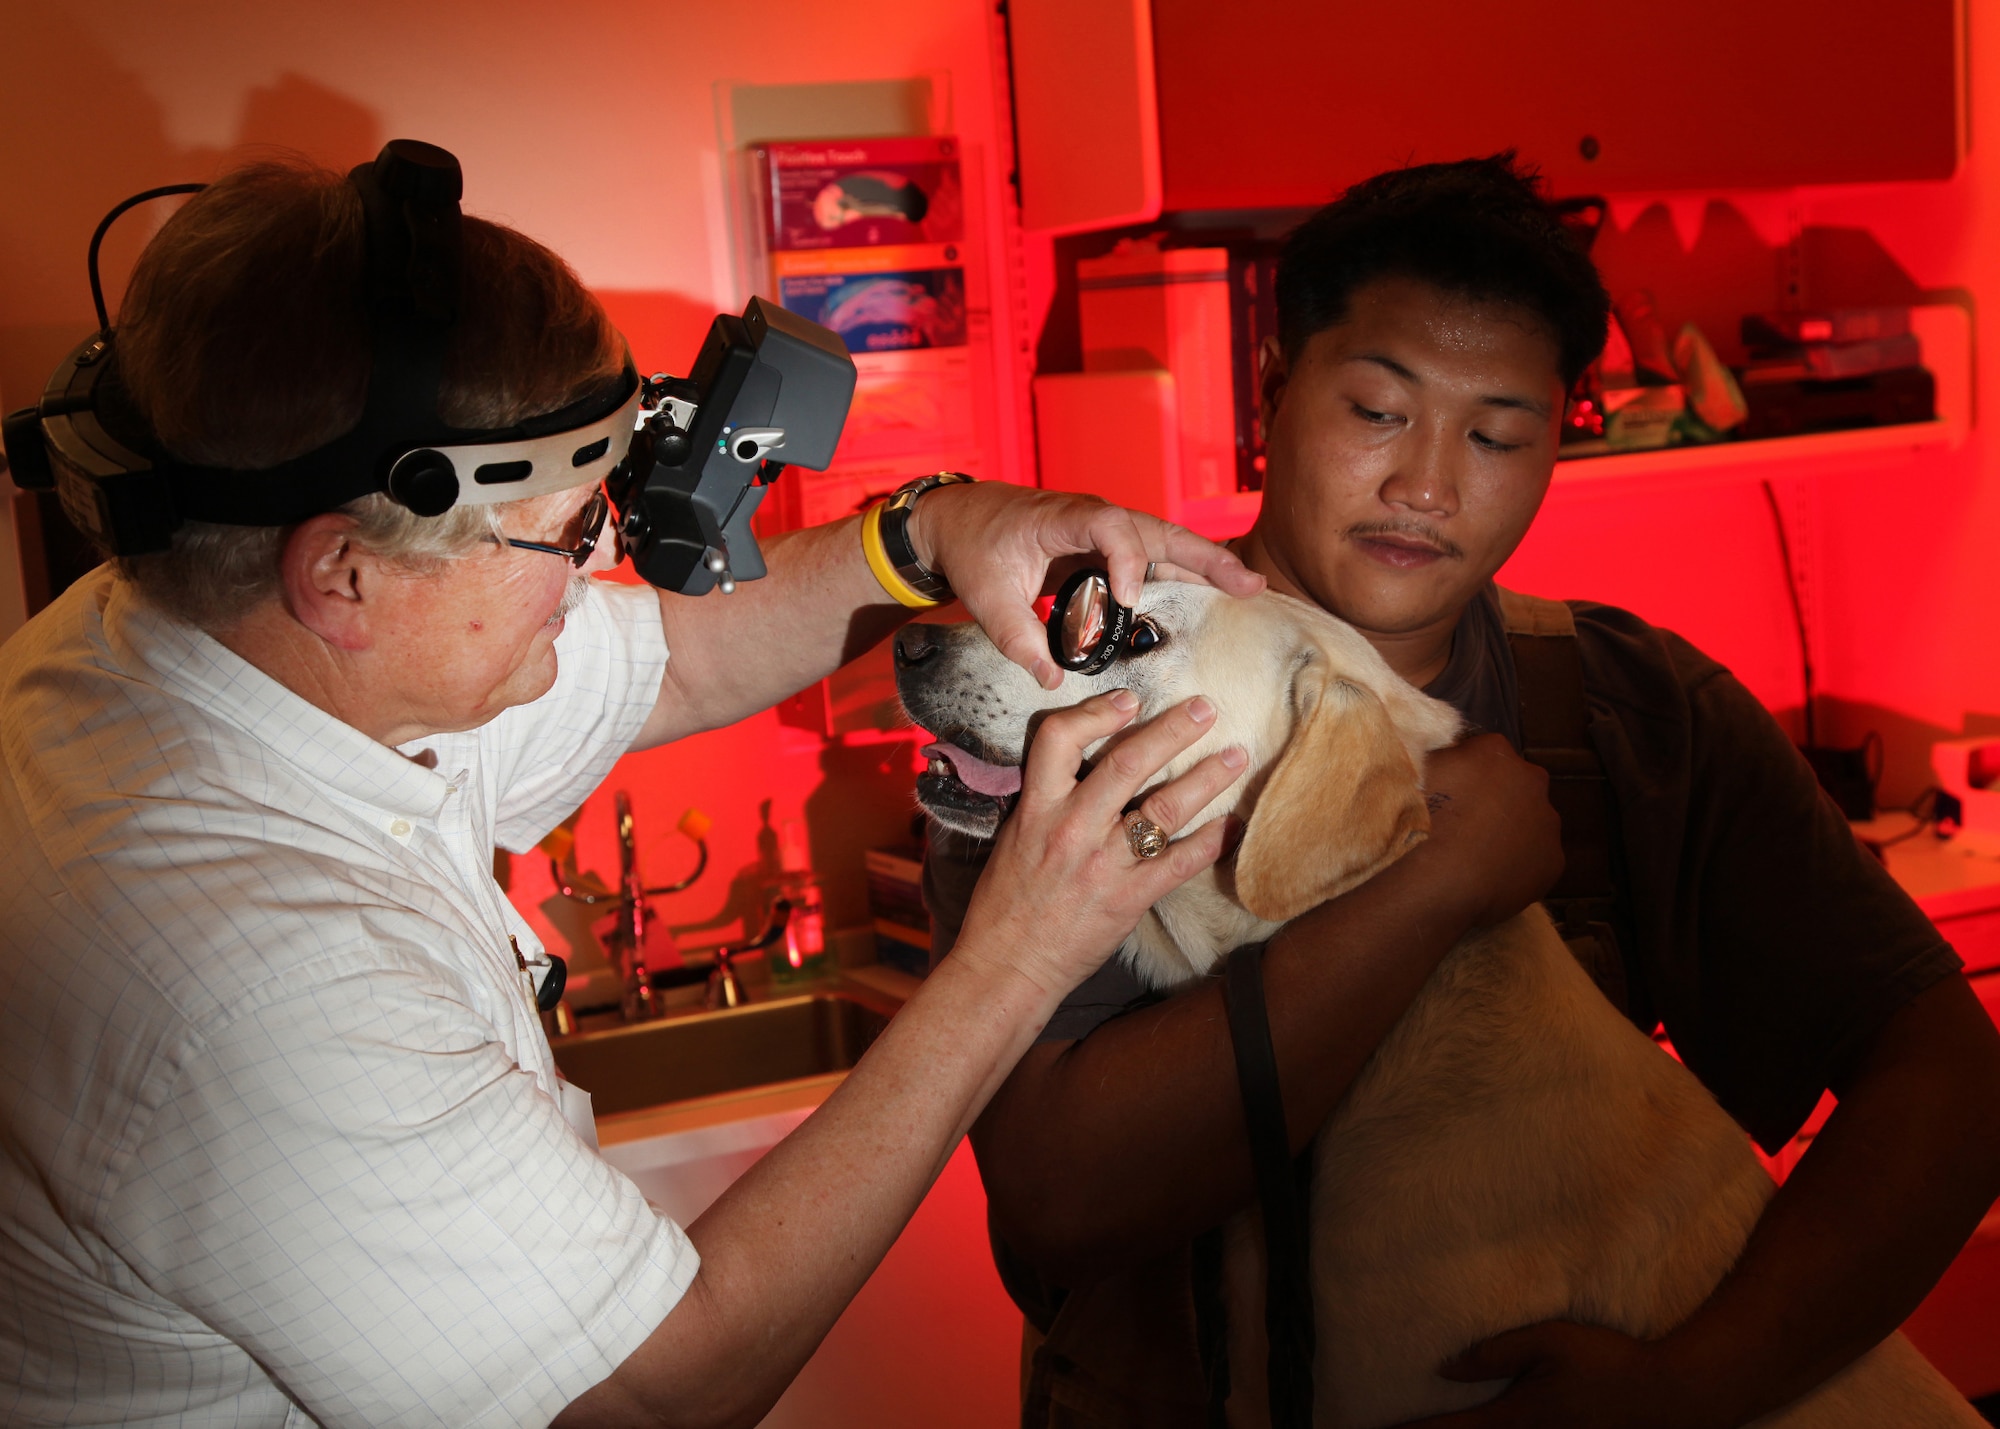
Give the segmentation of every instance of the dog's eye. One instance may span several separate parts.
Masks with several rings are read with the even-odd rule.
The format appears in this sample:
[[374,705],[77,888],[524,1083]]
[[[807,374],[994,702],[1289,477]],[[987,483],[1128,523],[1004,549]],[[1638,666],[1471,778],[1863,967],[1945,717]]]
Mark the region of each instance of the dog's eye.
[[1161,643],[1164,638],[1163,634],[1150,618],[1140,617],[1135,623],[1128,640],[1128,652],[1133,654],[1144,653]]

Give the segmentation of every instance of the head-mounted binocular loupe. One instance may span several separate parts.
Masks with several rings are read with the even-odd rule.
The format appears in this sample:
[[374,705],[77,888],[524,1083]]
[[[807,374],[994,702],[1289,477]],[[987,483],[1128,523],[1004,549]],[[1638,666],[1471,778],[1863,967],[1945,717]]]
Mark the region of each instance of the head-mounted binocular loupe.
[[752,298],[742,316],[717,315],[687,379],[656,375],[643,383],[639,424],[627,459],[606,484],[619,513],[619,532],[640,576],[656,586],[694,596],[763,576],[767,570],[749,525],[770,484],[787,464],[822,470],[831,462],[855,388],[857,369],[838,335],[761,298]]

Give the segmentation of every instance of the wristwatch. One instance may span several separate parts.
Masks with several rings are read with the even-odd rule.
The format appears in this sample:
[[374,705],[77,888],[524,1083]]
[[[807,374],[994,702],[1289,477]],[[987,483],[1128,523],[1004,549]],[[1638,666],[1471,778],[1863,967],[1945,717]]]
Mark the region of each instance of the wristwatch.
[[944,576],[923,566],[917,557],[907,529],[911,510],[919,497],[940,486],[971,483],[975,478],[962,473],[945,471],[908,482],[894,491],[883,505],[879,519],[879,531],[884,555],[897,576],[913,591],[930,603],[941,603],[951,598],[951,588]]

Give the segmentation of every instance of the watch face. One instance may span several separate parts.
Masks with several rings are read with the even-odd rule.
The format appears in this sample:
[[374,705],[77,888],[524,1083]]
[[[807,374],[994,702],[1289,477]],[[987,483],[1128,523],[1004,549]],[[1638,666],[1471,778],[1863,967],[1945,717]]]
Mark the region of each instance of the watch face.
[[910,499],[942,485],[955,484],[970,484],[974,479],[964,474],[952,472],[941,472],[917,479],[899,489],[898,495],[906,493]]

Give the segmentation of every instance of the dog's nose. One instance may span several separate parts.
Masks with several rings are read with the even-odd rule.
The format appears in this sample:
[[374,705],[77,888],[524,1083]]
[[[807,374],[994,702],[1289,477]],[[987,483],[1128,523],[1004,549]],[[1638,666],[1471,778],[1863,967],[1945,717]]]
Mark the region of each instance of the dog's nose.
[[894,641],[894,663],[899,670],[920,664],[938,653],[941,647],[935,638],[933,626],[926,624],[910,624],[899,631]]

